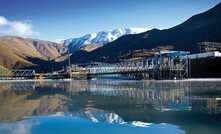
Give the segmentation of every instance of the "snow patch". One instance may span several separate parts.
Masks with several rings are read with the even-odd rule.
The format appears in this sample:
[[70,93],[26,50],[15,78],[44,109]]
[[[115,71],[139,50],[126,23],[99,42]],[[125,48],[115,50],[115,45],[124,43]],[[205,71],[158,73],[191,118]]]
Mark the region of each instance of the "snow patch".
[[120,37],[125,36],[123,35],[136,34],[140,33],[150,30],[146,28],[124,28],[126,29],[120,28],[120,29],[108,30],[103,31],[96,33],[88,34],[78,38],[74,38],[68,39],[63,41],[64,46],[71,48],[72,50],[75,49],[79,49],[81,45],[83,45],[104,44],[104,45],[109,43],[119,38]]

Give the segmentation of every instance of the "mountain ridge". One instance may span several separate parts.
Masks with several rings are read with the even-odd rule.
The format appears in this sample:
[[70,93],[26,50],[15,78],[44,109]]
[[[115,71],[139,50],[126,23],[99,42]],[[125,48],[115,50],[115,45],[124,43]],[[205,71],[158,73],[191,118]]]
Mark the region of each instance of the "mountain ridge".
[[[18,37],[14,36],[6,36],[0,37],[0,67],[9,68],[27,68],[47,70],[51,68],[51,63],[55,64],[59,68],[67,64],[67,56],[68,48],[72,50],[71,62],[74,63],[90,62],[94,61],[103,62],[119,62],[123,59],[129,60],[132,56],[135,59],[145,58],[145,57],[149,56],[158,50],[175,50],[189,51],[193,53],[199,52],[198,43],[206,41],[209,42],[221,42],[221,3],[213,8],[207,11],[193,16],[184,22],[173,27],[168,29],[161,30],[157,29],[153,29],[148,31],[137,34],[128,34],[129,32],[124,32],[126,34],[121,34],[120,30],[101,31],[100,34],[101,39],[95,39],[98,33],[96,34],[89,34],[85,35],[85,40],[75,41],[80,44],[71,46],[71,43],[64,44],[55,43],[51,41],[46,41],[35,39]],[[112,31],[116,37],[108,36]],[[135,54],[141,57],[134,57],[134,53]],[[68,40],[73,41],[73,38]],[[138,49],[140,53],[137,53]],[[145,50],[145,56],[143,50]],[[104,37],[101,35],[105,35]]]
[[[157,47],[163,47],[172,46],[174,51],[175,50],[189,51],[193,53],[199,52],[198,43],[206,41],[211,42],[221,42],[221,31],[218,29],[221,29],[221,3],[213,8],[207,11],[193,16],[186,21],[174,27],[167,29],[161,30],[157,29],[153,29],[143,33],[134,35],[126,35],[106,45],[91,52],[89,57],[83,56],[81,60],[86,62],[90,61],[113,62],[119,62],[120,60],[118,57],[123,54],[129,53],[131,51],[142,49],[152,50],[156,50]],[[72,58],[73,61],[81,59],[75,59],[74,54]]]
[[3,36],[1,37],[0,38],[0,52],[1,50],[0,57],[0,65],[1,65],[7,68],[27,68],[37,66],[39,66],[39,62],[34,61],[34,59],[38,60],[39,61],[45,61],[51,60],[59,56],[67,51],[68,50],[61,45],[48,41],[39,40],[37,39],[25,38],[14,36]]
[[87,34],[81,37],[77,38],[71,38],[66,40],[60,41],[63,45],[67,47],[72,51],[81,50],[85,50],[84,48],[86,47],[90,47],[94,45],[96,47],[95,45],[99,45],[100,47],[109,43],[125,35],[132,34],[136,34],[144,32],[148,30],[147,28],[118,28],[120,29],[108,30],[101,31],[97,33],[95,33]]

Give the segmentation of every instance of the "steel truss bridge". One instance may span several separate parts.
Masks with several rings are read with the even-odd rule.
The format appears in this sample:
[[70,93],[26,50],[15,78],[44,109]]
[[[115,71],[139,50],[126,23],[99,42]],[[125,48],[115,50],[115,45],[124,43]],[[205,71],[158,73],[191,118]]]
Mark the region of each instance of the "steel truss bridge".
[[35,70],[29,70],[15,69],[0,69],[0,77],[5,78],[21,77],[34,77],[35,75]]
[[187,78],[189,73],[189,63],[188,59],[180,59],[179,56],[181,56],[189,54],[189,52],[179,51],[171,51],[167,52],[160,52],[156,53],[154,57],[151,57],[146,59],[134,61],[127,62],[123,62],[112,64],[111,64],[90,65],[83,68],[75,68],[74,72],[81,72],[90,76],[99,75],[107,75],[122,74],[122,75],[126,74],[135,78],[148,79],[168,79],[179,78],[177,79]]

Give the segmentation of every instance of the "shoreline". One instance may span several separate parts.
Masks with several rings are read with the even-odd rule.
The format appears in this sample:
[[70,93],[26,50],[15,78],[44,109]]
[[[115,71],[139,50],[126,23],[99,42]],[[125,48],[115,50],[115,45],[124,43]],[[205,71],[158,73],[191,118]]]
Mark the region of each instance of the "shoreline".
[[[26,80],[0,80],[0,84],[2,82],[34,82],[38,81],[49,82],[53,81],[62,82],[77,81],[108,81],[112,80],[113,81],[117,81],[114,79],[104,79],[88,80],[81,80],[65,79],[28,79]],[[190,82],[194,81],[192,82],[196,81],[203,82],[203,81],[208,82],[217,81],[221,81],[221,78],[192,78],[190,79],[174,80],[122,80],[124,79],[120,80],[121,81],[132,81],[130,82],[137,81],[135,82],[140,81],[148,81],[153,82],[151,81],[158,82]],[[117,80],[119,81],[119,79]]]

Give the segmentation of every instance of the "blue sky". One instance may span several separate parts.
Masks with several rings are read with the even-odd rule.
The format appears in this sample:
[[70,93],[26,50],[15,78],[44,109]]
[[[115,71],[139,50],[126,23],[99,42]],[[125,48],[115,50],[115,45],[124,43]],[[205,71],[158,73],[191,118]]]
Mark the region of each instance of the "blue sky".
[[221,1],[221,0],[0,0],[0,35],[15,35],[36,38],[46,40],[64,39],[81,36],[88,33],[92,33],[110,29],[130,27],[149,28],[149,29],[156,28],[169,28],[181,23],[193,15],[203,12],[213,7]]

